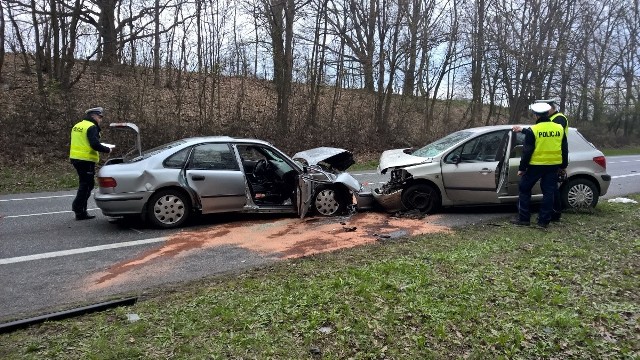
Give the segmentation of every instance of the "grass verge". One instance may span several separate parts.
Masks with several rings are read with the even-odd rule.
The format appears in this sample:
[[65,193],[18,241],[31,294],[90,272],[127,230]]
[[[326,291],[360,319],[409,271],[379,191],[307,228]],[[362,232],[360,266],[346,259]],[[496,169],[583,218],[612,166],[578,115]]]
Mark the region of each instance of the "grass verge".
[[77,188],[78,184],[77,175],[75,170],[69,161],[64,161],[58,160],[53,162],[26,162],[19,165],[15,164],[5,164],[0,167],[0,195],[5,194],[68,190]]
[[631,155],[636,155],[640,154],[640,147],[624,147],[626,148],[605,149],[601,151],[607,156]]
[[[449,234],[438,234],[399,240],[389,240],[373,245],[279,263],[242,274],[203,280],[169,292],[158,291],[155,295],[133,306],[41,325],[0,336],[0,357],[6,359],[29,359],[238,358],[351,358],[358,359],[381,358],[637,358],[640,354],[640,205],[616,204],[603,201],[593,213],[570,213],[547,230],[513,227],[506,220],[456,230]],[[132,323],[126,320],[128,313],[137,313],[142,319]]]

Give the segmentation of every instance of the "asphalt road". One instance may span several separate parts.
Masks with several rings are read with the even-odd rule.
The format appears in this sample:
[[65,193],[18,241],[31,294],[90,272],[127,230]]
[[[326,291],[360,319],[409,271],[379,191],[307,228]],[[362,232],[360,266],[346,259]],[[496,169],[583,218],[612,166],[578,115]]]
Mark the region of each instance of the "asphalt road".
[[[217,274],[239,271],[277,261],[273,256],[234,246],[209,247],[190,252],[187,257],[164,257],[153,259],[154,266],[137,271],[127,281],[112,285],[96,286],[99,282],[92,275],[105,277],[105,270],[123,266],[133,259],[143,258],[160,246],[168,237],[187,231],[212,228],[218,225],[244,221],[277,219],[273,216],[227,215],[204,216],[183,230],[162,230],[146,227],[136,223],[114,222],[102,216],[91,198],[89,207],[97,219],[86,221],[75,221],[70,206],[75,192],[65,192],[0,195],[0,322],[69,308],[76,305],[102,301],[127,294],[139,295],[160,285],[175,284]],[[605,198],[612,198],[640,192],[640,156],[607,157],[608,173],[612,175],[612,183]],[[506,216],[514,211],[513,206],[454,209],[446,211],[439,221],[441,225],[456,226]],[[371,171],[353,173],[367,187],[374,188],[387,179]]]

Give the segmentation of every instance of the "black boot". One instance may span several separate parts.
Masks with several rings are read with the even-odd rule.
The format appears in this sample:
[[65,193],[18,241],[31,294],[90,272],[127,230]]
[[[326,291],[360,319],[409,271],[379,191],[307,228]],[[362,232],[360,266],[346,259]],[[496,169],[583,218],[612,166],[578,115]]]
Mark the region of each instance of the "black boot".
[[76,213],[75,217],[77,221],[78,220],[85,220],[92,219],[96,217],[95,215],[91,215],[86,212],[82,213]]

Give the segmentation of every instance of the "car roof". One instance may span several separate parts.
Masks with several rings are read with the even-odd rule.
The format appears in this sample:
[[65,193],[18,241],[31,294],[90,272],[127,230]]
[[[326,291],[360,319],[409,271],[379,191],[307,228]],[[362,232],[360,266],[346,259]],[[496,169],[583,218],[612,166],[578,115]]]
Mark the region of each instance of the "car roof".
[[262,140],[250,138],[236,138],[228,136],[203,136],[199,137],[194,137],[181,139],[187,144],[190,145],[205,142],[219,142],[242,143],[248,143],[266,145],[271,145],[269,142]]
[[[524,128],[528,128],[536,124],[505,124],[503,125],[494,125],[478,127],[463,129],[460,130],[463,131],[471,131],[475,133],[480,133],[495,130],[499,130],[510,129],[514,127],[514,126],[518,126]],[[576,131],[576,128],[572,127],[568,128],[572,131]]]

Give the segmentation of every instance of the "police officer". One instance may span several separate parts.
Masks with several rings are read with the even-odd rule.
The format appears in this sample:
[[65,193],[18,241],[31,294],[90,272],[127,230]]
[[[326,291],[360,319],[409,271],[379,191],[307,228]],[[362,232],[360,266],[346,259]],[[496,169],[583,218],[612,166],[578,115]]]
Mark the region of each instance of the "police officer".
[[[548,103],[551,107],[548,113],[549,119],[563,127],[565,131],[565,137],[568,136],[568,119],[563,113],[559,112],[559,104],[557,100],[553,99],[546,99],[542,100],[535,100],[535,103]],[[563,207],[559,186],[555,186],[554,193],[553,212],[551,221],[560,221]],[[566,177],[566,166],[558,169],[558,182],[562,182]],[[523,129],[518,126],[514,126],[513,129],[515,132],[519,132]]]
[[553,213],[554,190],[557,186],[557,176],[559,169],[566,168],[568,160],[567,141],[563,127],[551,121],[548,114],[552,107],[546,103],[539,102],[531,105],[530,109],[535,115],[537,119],[535,125],[521,130],[525,136],[524,147],[517,176],[521,176],[519,187],[518,217],[512,220],[513,224],[526,226],[530,225],[530,210],[531,190],[539,179],[543,196],[543,200],[537,222],[540,227],[546,228],[551,220]]
[[[559,111],[559,104],[556,100],[552,99],[547,99],[543,100],[536,100],[535,103],[545,103],[550,104],[551,108],[548,113],[549,117],[551,121],[560,125],[564,127],[565,133],[565,137],[568,136],[568,120],[566,116]],[[554,193],[554,199],[553,212],[551,221],[560,221],[563,207],[560,192],[559,186],[556,186]],[[558,176],[559,174],[559,179],[566,180],[566,167],[559,169]]]
[[76,196],[72,204],[72,210],[74,211],[76,220],[83,220],[95,218],[95,215],[89,215],[87,211],[87,202],[95,185],[94,178],[96,164],[99,160],[99,152],[106,153],[111,153],[111,148],[105,146],[100,143],[100,125],[104,116],[104,111],[102,107],[95,107],[85,111],[85,117],[73,127],[71,132],[70,161],[78,173],[79,181],[79,185]]

